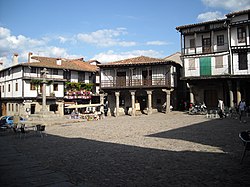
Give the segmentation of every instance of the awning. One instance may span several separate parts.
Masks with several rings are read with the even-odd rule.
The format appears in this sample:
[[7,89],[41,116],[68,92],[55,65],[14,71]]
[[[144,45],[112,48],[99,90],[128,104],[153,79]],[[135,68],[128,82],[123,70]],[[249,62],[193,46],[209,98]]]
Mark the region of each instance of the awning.
[[73,109],[76,108],[80,108],[93,107],[97,107],[102,105],[100,104],[77,104],[79,105],[74,104],[66,107],[65,108]]

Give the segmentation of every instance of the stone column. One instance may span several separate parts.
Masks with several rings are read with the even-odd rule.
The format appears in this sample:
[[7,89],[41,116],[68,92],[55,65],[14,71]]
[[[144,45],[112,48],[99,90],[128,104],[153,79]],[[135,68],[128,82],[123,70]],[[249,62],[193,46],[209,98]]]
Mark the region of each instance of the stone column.
[[236,86],[237,92],[237,106],[242,99],[241,98],[240,84],[240,81],[237,81],[237,88]]
[[147,113],[148,115],[152,114],[152,90],[148,91],[146,91],[148,96],[148,109]]
[[100,94],[100,105],[101,103],[100,109],[100,113],[101,111],[104,115],[104,94]]
[[131,95],[132,111],[132,114],[130,115],[135,116],[136,111],[135,104],[135,91],[133,90],[134,91],[130,91]]
[[47,112],[46,101],[46,78],[48,73],[49,73],[47,69],[45,68],[44,67],[42,71],[41,69],[42,78],[43,76],[42,85],[43,83],[42,88],[42,107],[41,112],[43,112],[43,113]]
[[162,89],[163,92],[166,92],[166,108],[165,112],[166,114],[170,112],[170,98],[171,90],[166,89]]
[[190,94],[190,103],[194,104],[194,99],[193,86],[189,86]]
[[115,92],[116,102],[116,110],[115,115],[116,117],[119,116],[119,100],[120,92],[118,91],[119,92]]
[[234,99],[232,88],[232,82],[230,81],[228,81],[229,93],[229,101],[230,99],[229,104],[232,109],[234,106],[234,101],[233,103]]

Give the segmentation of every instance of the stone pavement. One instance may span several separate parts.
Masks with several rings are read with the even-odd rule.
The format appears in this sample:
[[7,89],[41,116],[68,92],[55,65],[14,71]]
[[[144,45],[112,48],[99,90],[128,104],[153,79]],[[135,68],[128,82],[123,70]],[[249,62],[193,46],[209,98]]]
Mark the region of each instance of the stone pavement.
[[[146,116],[145,115],[133,117],[121,116],[117,118],[111,117],[96,121],[83,121],[78,123],[71,121],[64,121],[60,124],[46,126],[46,134],[44,138],[31,133],[21,139],[10,132],[0,132],[0,186],[100,186],[144,186],[214,186],[250,186],[250,154],[248,153],[242,165],[240,159],[244,147],[238,136],[239,132],[250,129],[250,117],[246,118],[246,123],[241,123],[237,120],[232,118],[220,119],[210,119],[197,115],[189,115],[179,112],[172,112],[166,115],[159,113]],[[52,119],[58,123],[59,121]]]
[[41,186],[61,186],[59,187],[68,186],[73,186],[68,180],[67,176],[61,173],[53,171],[43,166],[39,161],[28,156],[18,151],[17,147],[13,144],[9,142],[13,140],[20,137],[12,134],[12,132],[0,132],[1,140],[0,153],[0,186]]

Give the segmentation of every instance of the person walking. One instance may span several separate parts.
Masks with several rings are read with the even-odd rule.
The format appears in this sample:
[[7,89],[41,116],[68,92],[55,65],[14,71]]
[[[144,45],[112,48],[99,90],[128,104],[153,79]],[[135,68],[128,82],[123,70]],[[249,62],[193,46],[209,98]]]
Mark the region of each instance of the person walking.
[[246,109],[246,104],[243,98],[239,103],[239,107],[238,105],[239,111],[239,117],[241,123],[242,121],[242,117]]

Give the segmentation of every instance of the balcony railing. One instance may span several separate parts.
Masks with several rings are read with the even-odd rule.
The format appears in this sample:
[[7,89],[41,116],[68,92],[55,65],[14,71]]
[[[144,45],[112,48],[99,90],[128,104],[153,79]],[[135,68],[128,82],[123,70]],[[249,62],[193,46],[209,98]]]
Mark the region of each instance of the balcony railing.
[[227,43],[224,43],[224,45],[221,45],[217,46],[219,45],[209,46],[202,46],[190,47],[182,48],[182,55],[187,55],[202,54],[206,54],[210,53],[221,52],[228,51],[228,47],[229,47]]
[[171,87],[171,83],[170,79],[160,78],[155,78],[151,79],[141,79],[123,80],[119,80],[115,81],[111,80],[101,80],[101,87],[104,88],[112,88],[110,87],[117,88],[123,88],[140,87],[166,87],[170,88]]

